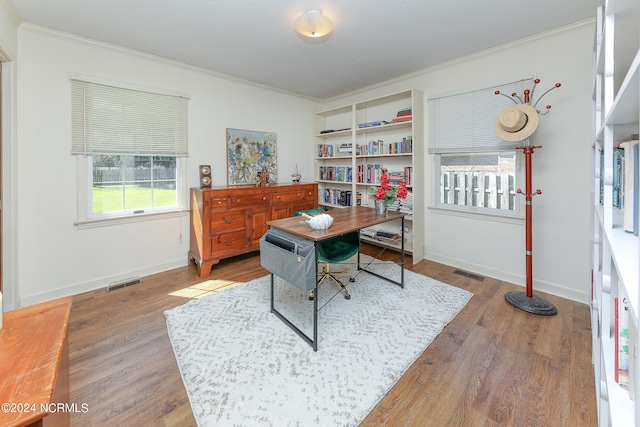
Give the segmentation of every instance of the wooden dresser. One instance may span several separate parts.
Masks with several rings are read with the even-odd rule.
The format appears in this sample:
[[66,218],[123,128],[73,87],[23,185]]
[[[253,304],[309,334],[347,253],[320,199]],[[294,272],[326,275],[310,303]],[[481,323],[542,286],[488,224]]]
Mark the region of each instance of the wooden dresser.
[[289,217],[299,210],[312,209],[318,207],[318,184],[274,184],[263,187],[247,186],[214,187],[210,189],[191,188],[191,223],[189,261],[193,260],[198,268],[199,277],[203,278],[209,275],[213,266],[222,259],[257,250],[259,249],[259,240],[267,230],[267,221]]

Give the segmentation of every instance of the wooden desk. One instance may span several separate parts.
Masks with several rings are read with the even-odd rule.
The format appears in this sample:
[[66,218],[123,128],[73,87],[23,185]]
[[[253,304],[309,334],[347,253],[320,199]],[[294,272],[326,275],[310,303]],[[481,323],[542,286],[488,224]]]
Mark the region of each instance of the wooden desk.
[[0,426],[68,426],[70,421],[69,407],[59,410],[52,403],[69,403],[69,374],[68,327],[72,298],[68,297],[3,313],[3,327],[0,331],[0,404],[4,405],[0,411]]
[[[405,262],[404,245],[404,220],[405,214],[401,212],[390,212],[383,215],[377,214],[375,209],[361,206],[332,210],[328,213],[333,217],[333,222],[330,228],[321,230],[314,230],[298,216],[271,221],[266,223],[271,227],[302,237],[313,242],[316,247],[316,277],[318,277],[317,265],[318,257],[317,242],[368,227],[401,218],[401,264],[400,281],[398,282],[361,267],[360,256],[358,252],[357,268],[379,277],[404,288],[404,266]],[[313,337],[308,336],[292,323],[274,307],[274,276],[272,272],[271,277],[271,311],[317,351],[318,339],[317,325],[318,305],[318,297],[314,298],[313,329]],[[316,282],[315,295],[319,296]]]

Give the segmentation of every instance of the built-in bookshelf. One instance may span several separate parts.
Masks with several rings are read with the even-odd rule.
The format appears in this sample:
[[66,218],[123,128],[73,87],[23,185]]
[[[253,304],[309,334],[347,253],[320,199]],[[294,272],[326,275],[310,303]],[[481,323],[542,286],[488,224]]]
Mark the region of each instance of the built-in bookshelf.
[[640,210],[638,178],[638,145],[636,141],[640,120],[640,4],[637,0],[598,0],[594,57],[593,109],[594,113],[593,142],[593,188],[592,275],[591,310],[593,343],[592,348],[599,421],[599,426],[640,426],[640,371],[638,314],[640,307],[640,240],[638,236],[638,214]]
[[[357,205],[374,206],[372,191],[380,184],[379,177],[384,171],[390,176],[392,186],[403,180],[407,185],[410,194],[405,200],[400,199],[392,206],[391,210],[401,210],[407,213],[405,224],[405,250],[413,255],[413,262],[422,260],[424,249],[424,205],[422,184],[424,180],[424,117],[423,94],[415,90],[408,90],[323,111],[314,114],[314,142],[315,164],[314,179],[318,183],[319,205],[331,209]],[[400,249],[400,241],[394,237],[400,234],[400,221],[380,225],[362,234],[362,239],[375,244],[388,245],[395,249]]]

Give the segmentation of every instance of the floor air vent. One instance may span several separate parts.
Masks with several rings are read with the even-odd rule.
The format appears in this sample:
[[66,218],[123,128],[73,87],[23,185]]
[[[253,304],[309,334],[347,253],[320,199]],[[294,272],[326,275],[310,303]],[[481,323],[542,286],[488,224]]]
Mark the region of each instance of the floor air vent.
[[473,279],[478,281],[482,281],[486,278],[484,277],[479,275],[464,271],[456,269],[455,271],[454,269],[454,274],[456,274]]
[[133,285],[138,284],[142,282],[140,277],[134,277],[126,279],[123,280],[110,283],[107,287],[106,290],[108,292],[126,287]]

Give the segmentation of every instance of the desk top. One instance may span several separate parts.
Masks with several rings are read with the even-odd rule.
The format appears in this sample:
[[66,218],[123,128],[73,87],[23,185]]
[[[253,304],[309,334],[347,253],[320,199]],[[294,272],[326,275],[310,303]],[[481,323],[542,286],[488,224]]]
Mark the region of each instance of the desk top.
[[68,327],[72,298],[67,297],[52,301],[34,305],[4,313],[3,327],[0,331],[0,403],[28,406],[21,411],[18,407],[0,412],[0,426],[23,426],[42,418],[46,413],[41,412],[40,404],[47,404],[51,403]]
[[357,206],[341,209],[335,209],[328,212],[334,219],[333,223],[328,229],[318,230],[314,230],[305,222],[304,218],[299,216],[270,221],[266,224],[274,228],[277,228],[313,241],[319,241],[346,233],[404,217],[407,214],[400,212],[389,212],[386,214],[377,214],[375,209],[362,206]]

